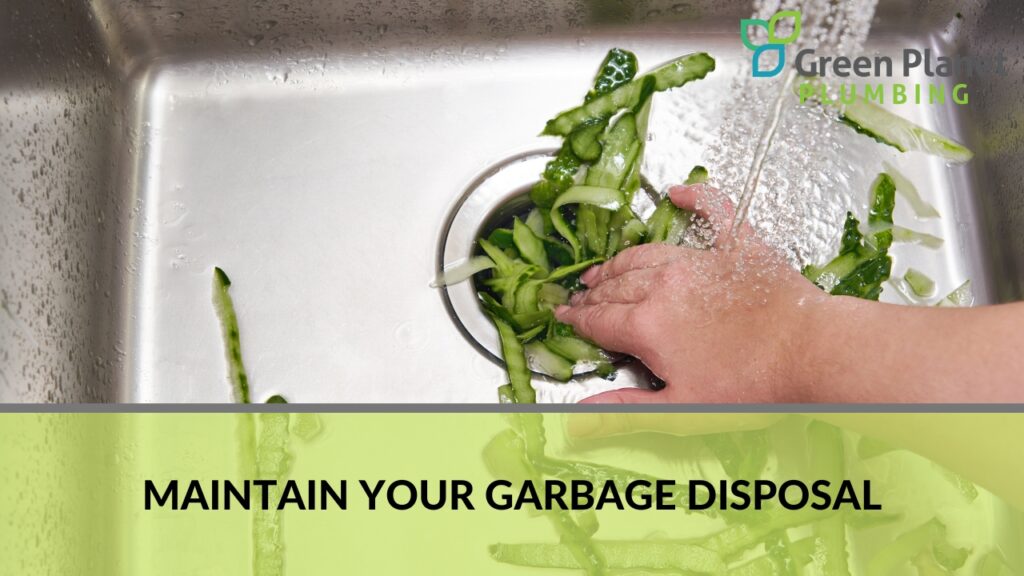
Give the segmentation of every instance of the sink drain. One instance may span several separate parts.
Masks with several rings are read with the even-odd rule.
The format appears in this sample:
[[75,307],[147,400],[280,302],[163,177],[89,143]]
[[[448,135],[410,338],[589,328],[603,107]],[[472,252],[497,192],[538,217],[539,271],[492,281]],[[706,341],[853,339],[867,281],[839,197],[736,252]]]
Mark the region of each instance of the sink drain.
[[[438,274],[447,265],[475,255],[478,238],[511,216],[524,210],[529,204],[528,192],[552,156],[552,151],[536,151],[515,156],[493,166],[471,183],[456,205],[444,229],[437,264]],[[442,296],[451,317],[464,336],[479,350],[496,362],[501,363],[500,341],[493,325],[480,306],[472,279],[458,284],[441,288]]]
[[[525,153],[509,158],[489,168],[469,185],[456,204],[443,229],[438,253],[437,268],[438,275],[448,265],[462,261],[478,253],[476,240],[502,224],[506,224],[512,215],[521,214],[530,206],[529,191],[553,156],[554,149]],[[468,280],[457,284],[440,288],[442,299],[456,327],[477,350],[496,363],[502,366],[500,340],[493,324],[481,308],[473,280]],[[640,363],[625,357],[616,362],[616,387],[634,386],[656,388],[659,383]],[[637,213],[647,215],[653,210],[656,195],[645,180],[643,182],[645,194],[638,194],[634,208]],[[604,379],[593,373],[575,376],[574,380],[585,383]],[[535,379],[545,377],[535,373]]]

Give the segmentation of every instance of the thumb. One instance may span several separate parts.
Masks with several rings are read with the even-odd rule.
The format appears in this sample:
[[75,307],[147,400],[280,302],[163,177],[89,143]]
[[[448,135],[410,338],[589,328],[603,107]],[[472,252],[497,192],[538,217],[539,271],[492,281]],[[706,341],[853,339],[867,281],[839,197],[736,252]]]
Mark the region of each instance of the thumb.
[[608,391],[583,399],[580,404],[639,404],[666,403],[667,401],[660,393],[660,391],[646,390],[638,388],[625,388],[621,389]]
[[[598,438],[640,431],[636,418],[644,415],[625,412],[570,413],[567,425],[567,430],[570,437],[577,438]],[[667,402],[662,392],[635,388],[624,388],[605,392],[583,399],[579,404],[599,405],[622,404],[650,404]],[[656,413],[656,417],[663,416]]]

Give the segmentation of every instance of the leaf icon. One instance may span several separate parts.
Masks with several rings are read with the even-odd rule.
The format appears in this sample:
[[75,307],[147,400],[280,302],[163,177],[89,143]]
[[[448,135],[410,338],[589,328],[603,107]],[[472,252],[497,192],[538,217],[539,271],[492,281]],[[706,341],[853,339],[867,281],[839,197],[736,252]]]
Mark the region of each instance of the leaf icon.
[[[768,42],[772,44],[790,44],[798,39],[801,29],[801,12],[796,10],[786,10],[775,13],[771,18],[767,25],[768,33]],[[776,34],[779,22],[785,19],[792,19],[792,32],[784,38],[779,38]]]
[[751,26],[764,28],[766,31],[770,31],[769,22],[762,19],[741,19],[740,24],[740,33],[743,44],[750,50],[755,51],[761,45],[754,44],[749,37],[749,29]]
[[[752,58],[752,75],[755,77],[773,77],[779,74],[783,69],[785,62],[785,46],[782,44],[766,44],[755,49]],[[778,56],[775,68],[770,70],[761,70],[759,64],[761,55],[767,52],[777,52]]]

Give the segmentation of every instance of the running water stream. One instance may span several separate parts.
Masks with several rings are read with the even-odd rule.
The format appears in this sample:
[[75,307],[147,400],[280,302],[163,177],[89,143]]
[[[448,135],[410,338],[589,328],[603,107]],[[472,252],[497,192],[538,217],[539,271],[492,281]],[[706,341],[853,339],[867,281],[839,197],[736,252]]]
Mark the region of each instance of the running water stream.
[[[752,18],[767,21],[780,11],[798,11],[800,15],[800,33],[796,41],[786,47],[784,72],[773,81],[753,77],[749,70],[744,70],[734,82],[734,87],[740,94],[750,94],[762,104],[758,108],[766,112],[755,117],[753,123],[763,126],[741,187],[731,186],[725,189],[739,190],[735,214],[721,245],[731,246],[738,231],[747,219],[750,207],[756,196],[763,194],[762,179],[784,116],[797,103],[792,89],[797,76],[793,61],[800,50],[810,48],[821,54],[857,54],[861,52],[874,16],[877,0],[832,1],[828,0],[770,0],[756,3]],[[734,129],[737,125],[750,123],[734,117],[737,122],[723,122],[720,139],[724,144],[749,137],[747,131]],[[790,17],[779,20],[775,37],[786,38],[796,25]],[[768,31],[761,27],[753,27],[748,32],[757,46],[768,41]],[[776,53],[769,51],[759,64],[761,69],[772,69],[777,62]],[[781,137],[807,141],[798,130],[792,130]],[[776,184],[770,180],[764,182],[765,188]],[[734,108],[740,114],[751,109]],[[791,158],[789,162],[799,162],[801,158]],[[826,129],[824,133],[827,139],[831,131]],[[801,169],[796,165],[790,165],[795,169]]]
[[[800,38],[785,47],[787,63],[782,73],[774,77],[752,77],[751,51],[741,47],[734,56],[719,56],[719,70],[694,86],[664,94],[655,102],[643,171],[659,191],[684,180],[691,167],[700,163],[709,170],[709,184],[723,191],[737,208],[736,229],[744,222],[754,228],[761,240],[782,252],[793,267],[820,263],[834,256],[845,212],[863,212],[866,190],[884,161],[894,161],[895,153],[867,138],[855,137],[849,129],[835,121],[836,110],[813,105],[800,105],[792,87],[799,82],[793,62],[800,49],[812,48],[820,55],[861,55],[875,12],[877,0],[853,0],[841,3],[824,0],[766,0],[757,3],[751,17],[767,21],[780,10],[799,10],[802,16]],[[720,246],[728,244],[735,226],[725,221],[719,230],[712,230]],[[750,27],[750,38],[756,45],[767,42],[767,31],[761,27]],[[792,20],[781,19],[775,36],[784,37],[792,31]],[[774,54],[769,51],[761,56],[760,69],[774,68]]]
[[731,245],[745,219],[752,198],[758,186],[767,156],[778,129],[784,111],[789,89],[796,75],[795,71],[790,71],[786,73],[782,88],[777,95],[770,114],[767,125],[755,151],[753,159],[746,182],[741,192],[725,243],[727,247]]
[[[660,96],[654,108],[643,172],[658,190],[683,181],[695,163],[708,167],[710,184],[725,192],[737,208],[734,223],[726,222],[714,232],[723,247],[743,222],[753,227],[763,241],[781,251],[795,268],[832,258],[846,211],[861,212],[865,190],[884,160],[893,159],[893,152],[866,138],[851,137],[851,131],[834,120],[836,111],[819,106],[800,105],[792,87],[800,82],[793,62],[800,49],[812,48],[820,55],[860,55],[874,17],[877,0],[852,0],[840,3],[827,0],[765,0],[757,3],[751,17],[766,21],[781,10],[798,10],[801,14],[801,31],[797,40],[785,47],[786,64],[783,72],[774,77],[752,77],[752,51],[743,48],[734,56],[719,57],[719,70],[698,84]],[[763,27],[750,27],[749,37],[756,44],[765,44],[768,32]],[[775,36],[786,37],[792,30],[792,19],[782,18]],[[772,69],[776,62],[773,51],[761,55],[760,69]]]

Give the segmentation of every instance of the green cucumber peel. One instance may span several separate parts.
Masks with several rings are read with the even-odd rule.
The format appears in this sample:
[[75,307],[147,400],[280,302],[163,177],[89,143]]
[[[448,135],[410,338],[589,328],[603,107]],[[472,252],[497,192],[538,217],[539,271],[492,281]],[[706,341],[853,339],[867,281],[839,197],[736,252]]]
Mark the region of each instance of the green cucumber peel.
[[516,403],[535,403],[536,395],[531,382],[530,370],[528,366],[523,346],[519,341],[512,326],[496,315],[491,315],[491,319],[498,331],[502,349],[502,354],[514,398]]
[[704,166],[698,165],[692,169],[684,183],[687,185],[702,184],[706,182],[709,176],[707,169]]
[[247,374],[243,363],[238,322],[232,298],[229,292],[231,281],[225,272],[220,267],[214,267],[213,278],[213,302],[216,313],[220,322],[225,354],[228,366],[228,375],[235,401],[244,404],[250,403],[250,392]]
[[970,160],[974,155],[967,147],[951,139],[926,129],[876,104],[857,98],[847,104],[820,98],[826,85],[819,80],[811,80],[804,83],[811,85],[814,90],[812,94],[804,93],[801,84],[794,84],[793,88],[802,101],[812,99],[828,107],[839,109],[838,121],[848,126],[858,133],[871,138],[878,142],[892,147],[901,152],[920,151],[943,158],[953,163],[962,163]]
[[868,214],[868,223],[870,227],[880,223],[893,224],[893,213],[895,206],[895,202],[896,186],[891,176],[883,172],[877,176],[871,187],[871,202]]
[[539,267],[546,275],[550,270],[547,255],[542,239],[536,235],[532,229],[517,218],[513,219],[513,238],[516,246],[520,254],[525,261]]
[[912,291],[917,297],[926,298],[931,297],[935,292],[935,283],[932,279],[922,272],[911,267],[907,269],[903,276],[903,278]]
[[533,207],[530,211],[524,221],[525,225],[539,238],[543,239],[548,233],[549,224],[545,220],[543,211],[536,207]]
[[539,326],[543,327],[547,324],[551,317],[550,311],[542,310],[521,314],[515,314],[489,294],[485,292],[478,292],[478,297],[484,309],[489,315],[497,317],[514,328],[516,332],[522,333],[533,329]]
[[[682,239],[691,222],[691,215],[688,211],[678,208],[667,195],[658,202],[647,224],[647,241],[652,243],[659,242],[666,242],[672,244],[678,244]],[[691,171],[683,183],[687,185],[702,184],[707,181],[709,173],[705,167],[697,165]]]
[[892,215],[895,202],[895,188],[890,178],[883,172],[874,181],[871,192],[869,220],[882,230],[874,230],[866,237],[859,229],[860,223],[851,213],[847,213],[840,246],[839,255],[823,266],[806,266],[802,271],[803,275],[823,289],[834,295],[852,296],[876,301],[882,293],[882,284],[890,277],[892,261],[888,251],[893,241]]
[[617,189],[591,186],[574,186],[561,195],[555,202],[550,213],[552,222],[556,231],[569,243],[572,248],[575,261],[581,261],[581,245],[576,235],[563,218],[559,208],[569,204],[589,205],[612,210],[618,209],[624,202],[621,192]]
[[609,356],[602,349],[597,346],[577,337],[554,335],[547,338],[545,342],[550,349],[561,356],[573,362],[605,362],[609,360]]
[[515,250],[515,245],[512,230],[507,228],[496,228],[487,236],[487,241],[496,247],[505,250]]
[[941,307],[969,307],[973,305],[974,299],[970,279],[962,284],[951,292],[944,298],[935,305]]
[[600,158],[587,169],[585,185],[619,189],[622,185],[629,170],[635,161],[640,151],[640,145],[637,134],[637,120],[634,114],[626,113],[619,118],[609,131],[604,141],[604,147]]
[[495,268],[495,264],[493,260],[487,256],[482,255],[478,255],[449,266],[442,272],[437,277],[431,284],[431,287],[442,287],[457,284],[467,279],[480,272]]
[[930,249],[938,249],[943,246],[944,240],[940,237],[898,226],[892,226],[893,241],[896,242],[917,244]]
[[621,85],[613,90],[582,105],[563,112],[548,122],[543,132],[546,135],[568,135],[577,127],[586,122],[609,118],[622,109],[633,109],[639,104],[644,94],[643,78],[650,76],[654,79],[654,91],[662,91],[681,86],[691,81],[701,79],[716,68],[714,59],[706,53],[695,53],[677,59],[641,77]]
[[[846,477],[845,456],[842,431],[834,425],[815,420],[808,425],[807,432],[813,477],[827,480],[833,483],[838,483]],[[820,559],[818,563],[823,576],[850,576],[845,520],[842,514],[836,514],[816,523],[813,529],[820,546]]]
[[546,327],[542,324],[522,332],[517,332],[517,337],[519,341],[525,344],[533,340],[545,331]]
[[883,162],[883,166],[885,170],[891,177],[896,187],[897,194],[903,196],[917,217],[922,219],[933,218],[939,218],[940,214],[936,208],[922,198],[916,187],[907,177],[900,172],[891,164],[887,162]]
[[875,234],[871,242],[865,241],[858,228],[860,223],[851,213],[847,213],[840,254],[824,266],[806,266],[802,271],[803,275],[823,289],[834,295],[848,295],[876,301],[882,292],[881,284],[888,279],[891,272],[892,261],[887,252],[892,240],[892,231],[885,231]]
[[588,121],[579,126],[567,137],[567,141],[575,155],[583,161],[590,162],[597,160],[600,156],[603,148],[601,140],[608,125],[608,119],[602,118]]
[[536,341],[525,345],[524,349],[527,357],[530,368],[539,373],[544,374],[563,382],[567,381],[573,377],[573,363],[552,351],[546,346],[544,342]]
[[505,384],[498,387],[497,391],[499,404],[515,404],[516,400],[514,392],[510,384]]
[[589,102],[595,98],[606,94],[631,81],[637,74],[639,67],[637,58],[632,52],[619,48],[612,48],[608,52],[595,77],[592,90],[586,95],[584,101]]
[[945,526],[935,518],[897,537],[884,546],[869,562],[866,571],[866,576],[888,576],[893,573],[901,566],[908,563],[920,553],[928,551],[936,543],[945,539]]
[[530,199],[537,206],[543,209],[550,208],[560,194],[572,186],[575,182],[576,175],[581,165],[581,159],[573,152],[570,142],[565,142],[553,159],[548,162],[541,176],[541,180],[532,187],[530,193]]
[[495,265],[497,276],[502,277],[510,277],[517,276],[526,265],[522,262],[508,256],[505,251],[499,248],[487,240],[481,238],[477,242]]
[[538,298],[539,302],[552,308],[559,305],[567,304],[570,296],[569,290],[559,284],[549,281],[541,285],[538,294]]

